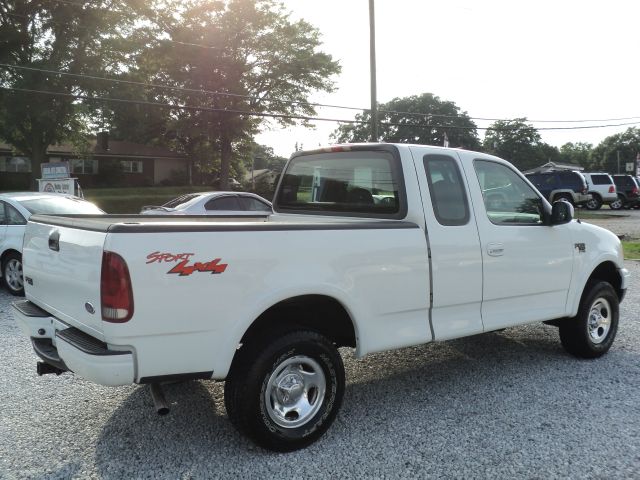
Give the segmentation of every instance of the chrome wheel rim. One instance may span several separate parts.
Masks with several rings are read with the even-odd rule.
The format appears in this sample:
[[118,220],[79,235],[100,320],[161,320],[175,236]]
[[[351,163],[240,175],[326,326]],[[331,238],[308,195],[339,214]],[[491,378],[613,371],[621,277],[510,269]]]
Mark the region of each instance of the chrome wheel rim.
[[599,298],[595,300],[590,309],[587,325],[589,336],[591,340],[594,344],[600,344],[606,339],[611,327],[611,318],[612,312],[609,302],[603,298]]
[[311,358],[303,355],[299,355],[286,359],[277,366],[267,381],[264,399],[267,414],[272,421],[283,428],[296,428],[305,424],[313,418],[323,405],[326,388],[326,378],[323,370],[318,362]]
[[4,276],[5,282],[10,289],[14,291],[20,291],[23,287],[23,279],[22,264],[19,260],[15,259],[11,259],[6,263],[5,267]]
[[587,202],[586,206],[590,209],[596,209],[598,205],[598,202],[593,198]]
[[610,208],[615,209],[617,209],[621,207],[622,205],[622,203],[620,199],[618,199],[616,200],[610,204]]

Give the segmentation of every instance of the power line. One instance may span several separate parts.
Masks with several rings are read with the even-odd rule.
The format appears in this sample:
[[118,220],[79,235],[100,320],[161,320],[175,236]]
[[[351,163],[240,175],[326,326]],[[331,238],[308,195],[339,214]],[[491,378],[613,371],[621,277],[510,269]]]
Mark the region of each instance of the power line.
[[[164,103],[83,95],[71,93],[9,87],[0,86],[2,90],[18,92],[50,95],[92,101],[142,105],[181,110],[201,111],[223,113],[272,118],[315,121],[323,121],[352,124],[369,124],[365,121],[297,115],[282,114],[220,108],[185,105],[176,105]],[[382,125],[418,128],[433,128],[471,130],[514,130],[507,128],[479,127],[448,125],[381,122]],[[544,127],[537,130],[569,130],[603,128],[636,125],[640,122],[582,126],[560,127]]]
[[[14,69],[32,71],[43,73],[117,83],[139,86],[150,88],[166,89],[170,90],[246,99],[251,100],[260,100],[255,96],[181,87],[135,81],[85,74],[79,74],[19,65],[0,63],[0,67],[8,69]],[[366,111],[369,109],[363,108],[330,104],[316,103],[303,101],[275,100],[267,99],[268,102],[293,105],[299,105],[360,111]],[[584,123],[638,120],[640,116],[626,117],[599,119],[555,120],[526,120],[532,123]],[[451,115],[396,111],[390,110],[379,110],[381,113],[418,116],[424,118],[445,118],[460,119],[460,116]],[[466,117],[473,120],[498,121],[510,121],[515,119],[479,117]],[[542,127],[537,130],[553,130],[570,129],[570,127]],[[389,125],[405,125],[400,123],[385,122]],[[491,127],[475,127],[479,130],[485,130]],[[588,125],[581,128],[593,128]],[[639,122],[628,123],[635,124]]]
[[109,102],[153,106],[171,109],[212,112],[225,113],[272,118],[276,118],[300,120],[326,121],[344,123],[365,123],[355,120],[341,119],[318,117],[260,112],[220,108],[185,105],[176,105],[165,103],[134,100],[93,96],[78,94],[31,89],[0,86],[0,89],[8,91],[42,94],[54,96],[69,97],[82,100],[102,102]]
[[[93,80],[112,82],[146,87],[149,88],[156,88],[167,89],[192,93],[199,93],[220,96],[224,96],[254,100],[261,100],[255,96],[222,92],[165,85],[142,82],[83,74],[78,74],[19,65],[15,65],[0,63],[0,67],[11,69],[15,69],[67,76],[79,78],[85,78]],[[277,103],[294,105],[295,104],[320,107],[353,110],[362,111],[361,108],[326,104],[314,103],[304,101],[276,100],[267,99],[267,101]]]

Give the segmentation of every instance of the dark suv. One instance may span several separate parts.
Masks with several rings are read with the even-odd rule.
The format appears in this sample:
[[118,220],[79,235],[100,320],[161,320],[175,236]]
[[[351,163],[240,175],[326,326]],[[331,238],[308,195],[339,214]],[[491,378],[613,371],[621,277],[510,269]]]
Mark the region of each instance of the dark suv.
[[612,175],[617,190],[618,200],[610,204],[610,208],[616,210],[623,208],[631,208],[637,206],[640,202],[640,191],[635,178],[630,175]]
[[526,174],[526,176],[540,192],[544,196],[552,203],[563,198],[574,205],[579,206],[586,204],[591,198],[585,177],[579,171],[565,170],[557,170],[544,172]]

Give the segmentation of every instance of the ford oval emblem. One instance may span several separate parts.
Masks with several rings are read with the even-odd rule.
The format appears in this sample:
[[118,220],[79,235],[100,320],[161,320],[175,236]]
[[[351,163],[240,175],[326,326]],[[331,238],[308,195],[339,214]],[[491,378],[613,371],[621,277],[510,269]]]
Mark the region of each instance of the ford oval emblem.
[[88,313],[93,314],[95,313],[95,310],[93,306],[88,302],[86,302],[85,305],[85,309],[86,309]]

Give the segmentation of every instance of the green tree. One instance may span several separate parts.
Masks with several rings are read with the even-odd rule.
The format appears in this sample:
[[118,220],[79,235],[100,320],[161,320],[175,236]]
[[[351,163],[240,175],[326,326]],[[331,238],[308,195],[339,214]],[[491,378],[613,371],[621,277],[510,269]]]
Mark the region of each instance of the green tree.
[[[397,143],[411,143],[443,146],[446,133],[450,146],[477,150],[480,146],[475,123],[471,120],[466,112],[462,112],[454,102],[441,99],[430,93],[400,98],[396,98],[379,106],[380,114],[379,136],[381,141]],[[369,111],[356,115],[355,119],[357,123],[340,126],[333,134],[333,138],[340,143],[363,142],[371,141],[371,116]]]
[[[94,0],[90,1],[20,0],[5,0],[0,3],[0,60],[8,64],[43,70],[62,71],[77,75],[115,73],[126,67],[130,54],[135,51],[140,31],[136,25],[136,12],[143,13],[144,0]],[[94,111],[95,105],[83,104],[73,96],[96,91],[98,82],[85,77],[65,76],[39,71],[2,67],[0,74],[0,136],[21,153],[32,157],[32,179],[37,178],[48,146],[61,141],[81,137],[87,118]],[[57,95],[37,93],[35,91],[57,92]]]
[[539,133],[536,128],[527,123],[526,117],[510,120],[499,120],[490,125],[486,132],[483,143],[484,151],[508,160],[521,170],[525,170],[536,167],[549,160],[544,156],[552,153],[550,146],[543,144]]
[[635,161],[640,150],[640,129],[636,127],[632,127],[623,132],[607,137],[594,148],[592,154],[593,164],[596,168],[601,169],[610,173],[625,173],[626,163],[630,163]]
[[593,148],[592,144],[584,142],[568,142],[560,147],[560,161],[563,163],[574,164],[582,166],[588,169],[592,169],[591,160],[591,156]]
[[[316,114],[315,108],[306,101],[312,91],[330,91],[333,87],[332,76],[340,71],[338,63],[329,55],[320,51],[320,32],[304,20],[294,21],[277,0],[230,0],[214,2],[207,0],[191,0],[187,2],[172,2],[158,23],[162,26],[164,36],[173,40],[173,44],[159,43],[152,54],[161,60],[152,79],[192,91],[164,91],[162,98],[169,96],[171,104],[196,106],[201,109],[172,109],[169,130],[189,148],[209,151],[210,161],[201,167],[216,169],[219,174],[219,188],[226,189],[232,168],[241,164],[239,152],[243,143],[249,142],[253,135],[274,122],[285,125],[297,123],[293,116],[311,116]],[[283,116],[272,120],[266,118],[273,114]],[[257,115],[238,113],[246,111]]]

